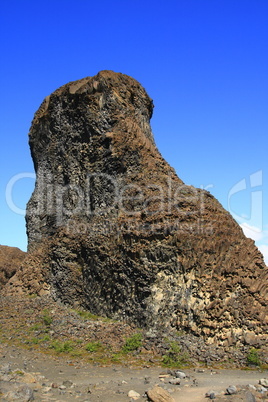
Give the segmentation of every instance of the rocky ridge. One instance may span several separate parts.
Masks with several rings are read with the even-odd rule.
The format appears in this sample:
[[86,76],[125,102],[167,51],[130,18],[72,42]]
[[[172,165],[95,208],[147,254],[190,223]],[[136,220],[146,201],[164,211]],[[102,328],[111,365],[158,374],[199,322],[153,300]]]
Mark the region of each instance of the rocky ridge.
[[37,177],[35,190],[27,206],[27,227],[29,243],[29,253],[22,267],[5,287],[6,294],[23,293],[49,294],[67,304],[81,306],[94,313],[132,322],[142,327],[164,329],[172,327],[205,340],[208,345],[213,343],[226,347],[233,345],[240,347],[244,344],[259,347],[266,344],[268,324],[267,307],[268,298],[267,283],[268,271],[261,254],[252,241],[244,236],[240,227],[209,192],[185,185],[163,158],[155,145],[150,125],[153,108],[153,102],[139,83],[126,75],[103,70],[97,75],[64,85],[46,98],[35,115],[29,135],[30,146]]

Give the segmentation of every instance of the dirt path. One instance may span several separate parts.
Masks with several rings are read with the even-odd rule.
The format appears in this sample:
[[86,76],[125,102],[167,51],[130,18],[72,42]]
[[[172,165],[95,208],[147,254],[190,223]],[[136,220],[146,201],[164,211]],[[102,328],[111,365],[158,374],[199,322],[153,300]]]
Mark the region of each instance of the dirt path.
[[[185,370],[187,378],[181,380],[181,385],[173,385],[168,382],[173,378],[159,367],[139,369],[135,368],[118,366],[106,367],[101,367],[78,361],[44,355],[40,353],[36,353],[1,344],[0,349],[0,367],[2,374],[2,380],[0,384],[6,392],[12,381],[25,384],[34,390],[33,395],[35,401],[64,401],[111,402],[132,401],[128,395],[129,391],[133,390],[140,394],[140,400],[144,400],[142,397],[148,389],[152,388],[157,384],[169,391],[175,401],[192,402],[199,402],[206,401],[205,393],[212,389],[219,392],[224,391],[229,385],[244,386],[249,384],[257,385],[260,379],[268,376],[267,372],[235,370],[217,370],[212,372],[208,369],[204,370]],[[218,395],[216,400],[242,401],[248,399],[241,399],[237,396],[228,396]],[[15,399],[6,399],[2,397],[1,401],[16,400]]]

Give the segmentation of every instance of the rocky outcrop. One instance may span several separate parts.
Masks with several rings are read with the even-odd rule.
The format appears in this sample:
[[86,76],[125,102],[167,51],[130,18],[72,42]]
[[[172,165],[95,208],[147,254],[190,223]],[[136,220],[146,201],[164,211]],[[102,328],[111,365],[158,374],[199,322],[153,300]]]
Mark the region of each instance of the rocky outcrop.
[[157,150],[150,127],[153,105],[152,101],[139,83],[126,75],[104,70],[98,74],[63,86],[46,98],[35,115],[29,137],[31,152],[37,176],[36,187],[27,207],[27,227],[29,242],[29,254],[22,269],[7,287],[8,292],[16,291],[16,287],[28,292],[48,292],[68,304],[77,303],[97,314],[131,321],[143,327],[164,327],[173,326],[198,336],[203,336],[207,341],[226,345],[244,343],[256,345],[266,342],[268,325],[267,306],[267,281],[268,271],[261,254],[252,241],[244,236],[241,229],[231,216],[209,192],[185,185]]
[[22,263],[26,255],[27,254],[19,249],[19,248],[0,245],[0,289],[1,289],[15,273]]

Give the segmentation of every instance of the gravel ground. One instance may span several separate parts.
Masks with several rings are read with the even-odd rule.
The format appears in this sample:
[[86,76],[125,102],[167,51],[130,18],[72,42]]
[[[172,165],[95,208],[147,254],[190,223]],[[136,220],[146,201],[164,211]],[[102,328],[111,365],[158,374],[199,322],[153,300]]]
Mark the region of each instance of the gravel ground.
[[[70,401],[77,400],[94,402],[96,401],[109,402],[132,401],[128,394],[132,389],[140,395],[139,400],[146,400],[145,393],[157,384],[168,391],[175,401],[195,402],[209,400],[204,395],[211,390],[220,392],[215,399],[219,400],[240,401],[251,399],[243,399],[247,393],[255,396],[255,400],[268,400],[267,393],[255,391],[252,386],[259,387],[259,380],[268,376],[268,372],[237,370],[185,369],[186,378],[180,380],[180,385],[173,385],[169,382],[175,378],[172,373],[159,367],[143,368],[130,368],[119,366],[100,367],[84,362],[73,360],[68,360],[64,357],[47,356],[36,352],[25,350],[2,344],[0,348],[0,367],[1,375],[0,388],[2,388],[2,401],[15,400],[14,394],[20,385],[25,384],[33,391],[34,401]],[[236,395],[224,395],[225,390],[231,385],[235,385],[239,391]],[[12,399],[5,399],[8,389]],[[23,394],[20,394],[20,401],[26,400]],[[239,390],[245,388],[244,392]]]
[[[164,343],[162,338],[148,336],[138,328],[124,323],[105,319],[80,310],[74,310],[60,303],[56,303],[48,297],[38,298],[39,297],[9,298],[0,296],[0,401],[66,401],[111,402],[147,400],[146,393],[157,385],[169,395],[163,401],[174,401],[195,402],[213,399],[220,401],[267,401],[268,371],[246,370],[215,369],[216,364],[200,366],[195,358],[189,357],[188,368],[184,367],[185,377],[180,380],[176,377],[175,367],[171,369],[161,367]],[[142,345],[128,353],[123,353],[126,340],[141,332],[143,339]],[[226,389],[231,385],[236,393],[226,395]],[[208,349],[204,352],[211,358],[212,352]],[[199,347],[189,341],[190,346]],[[258,382],[263,379],[262,385]],[[219,368],[218,359],[216,363]]]

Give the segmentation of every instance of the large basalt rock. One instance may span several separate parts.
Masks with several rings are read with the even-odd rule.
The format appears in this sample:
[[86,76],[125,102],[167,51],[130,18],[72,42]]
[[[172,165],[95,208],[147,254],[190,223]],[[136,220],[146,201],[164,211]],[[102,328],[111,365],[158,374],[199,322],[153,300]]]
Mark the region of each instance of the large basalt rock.
[[203,335],[208,341],[229,344],[240,342],[255,344],[264,343],[267,336],[267,281],[268,271],[261,254],[252,241],[244,236],[241,229],[231,216],[209,192],[185,185],[162,157],[156,147],[150,127],[153,105],[152,101],[139,83],[126,75],[103,70],[99,74],[63,86],[46,98],[35,115],[29,137],[31,152],[37,176],[35,189],[27,207],[27,227],[29,243],[29,254],[22,269],[7,289],[11,293],[15,283],[27,292],[48,292],[66,303],[82,305],[97,314],[129,320],[143,327],[172,325],[197,335]]

